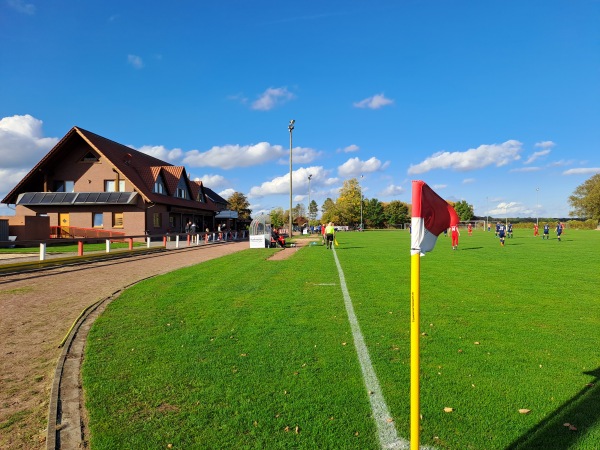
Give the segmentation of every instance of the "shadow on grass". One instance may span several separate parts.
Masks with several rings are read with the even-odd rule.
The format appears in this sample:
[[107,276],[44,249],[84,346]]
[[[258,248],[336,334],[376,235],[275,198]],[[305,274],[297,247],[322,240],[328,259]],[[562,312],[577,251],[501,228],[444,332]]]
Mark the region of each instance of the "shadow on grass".
[[583,373],[595,377],[592,381],[571,398],[519,438],[508,446],[507,450],[542,448],[553,448],[562,449],[573,448],[579,440],[583,438],[588,430],[594,427],[600,419],[600,367],[595,370]]

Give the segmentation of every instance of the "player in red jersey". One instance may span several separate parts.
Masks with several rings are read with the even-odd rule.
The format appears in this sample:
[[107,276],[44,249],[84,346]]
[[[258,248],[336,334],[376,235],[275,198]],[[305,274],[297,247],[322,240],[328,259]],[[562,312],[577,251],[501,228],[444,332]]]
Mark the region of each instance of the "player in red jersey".
[[458,240],[460,233],[458,227],[458,225],[453,225],[449,228],[451,229],[451,233],[452,245],[453,250],[456,250],[458,246]]

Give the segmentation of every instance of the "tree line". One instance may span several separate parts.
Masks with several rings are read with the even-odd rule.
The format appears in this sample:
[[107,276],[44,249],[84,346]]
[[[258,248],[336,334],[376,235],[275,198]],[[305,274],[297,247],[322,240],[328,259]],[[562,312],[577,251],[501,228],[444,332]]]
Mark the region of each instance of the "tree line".
[[[382,202],[375,198],[364,198],[357,177],[344,181],[337,200],[327,198],[320,207],[321,215],[318,219],[319,207],[315,200],[311,201],[307,208],[299,203],[292,210],[293,225],[300,227],[305,226],[316,226],[322,223],[333,222],[337,224],[357,228],[361,226],[361,219],[363,228],[401,228],[411,221],[411,205],[401,201]],[[568,199],[572,209],[568,215],[585,219],[587,227],[595,227],[600,219],[600,174],[596,174],[579,186]],[[251,218],[250,204],[247,198],[243,193],[235,192],[227,199],[230,210],[237,211],[240,219],[247,220]],[[455,209],[461,221],[468,221],[476,219],[473,208],[465,199],[457,202],[449,202]],[[289,219],[289,209],[277,208],[270,211],[271,225],[277,228],[285,227]],[[544,219],[549,222],[557,219]]]

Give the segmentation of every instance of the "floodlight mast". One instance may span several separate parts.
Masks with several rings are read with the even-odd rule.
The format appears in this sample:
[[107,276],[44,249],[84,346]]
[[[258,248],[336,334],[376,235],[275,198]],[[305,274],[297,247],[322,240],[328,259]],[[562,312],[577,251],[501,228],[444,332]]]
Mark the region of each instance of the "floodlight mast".
[[310,196],[311,192],[310,187],[310,183],[313,175],[311,174],[309,174],[308,179],[308,206],[307,210],[308,224],[308,228],[310,231]]
[[290,187],[289,200],[289,236],[291,240],[293,234],[292,230],[292,191],[293,193],[292,186],[292,139],[295,121],[293,118],[289,123],[288,128],[290,135],[290,146],[289,169],[289,183]]

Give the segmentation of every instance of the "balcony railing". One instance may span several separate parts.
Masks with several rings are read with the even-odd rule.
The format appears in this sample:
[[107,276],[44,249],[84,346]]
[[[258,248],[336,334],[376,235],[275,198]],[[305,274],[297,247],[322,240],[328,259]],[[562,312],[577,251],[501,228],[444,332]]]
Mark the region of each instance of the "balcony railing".
[[127,234],[122,232],[92,228],[87,228],[64,226],[50,226],[50,238],[103,238],[101,239],[110,238],[121,239]]

